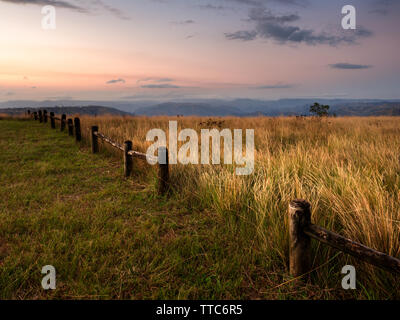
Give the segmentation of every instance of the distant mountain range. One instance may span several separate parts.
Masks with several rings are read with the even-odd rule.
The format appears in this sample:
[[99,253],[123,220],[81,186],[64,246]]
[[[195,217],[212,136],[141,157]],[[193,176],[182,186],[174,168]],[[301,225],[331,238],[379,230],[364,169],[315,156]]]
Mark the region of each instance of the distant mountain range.
[[231,104],[228,102],[216,104],[196,103],[174,103],[172,102],[159,104],[151,107],[141,108],[134,111],[138,115],[145,115],[149,116],[162,115],[172,116],[176,115],[191,116],[189,115],[202,116],[237,116],[241,117],[262,116],[282,116],[309,115],[309,108],[314,102],[318,101],[321,103],[331,105],[330,113],[339,116],[400,116],[400,102],[384,102],[380,101],[370,102],[355,101],[349,102],[312,100],[299,101],[285,100],[264,102],[251,100],[239,100]]
[[155,106],[144,108],[140,108],[134,111],[139,115],[154,116],[159,115],[174,116],[179,115],[188,116],[192,115],[199,116],[224,116],[235,115],[240,116],[243,112],[239,108],[228,106],[214,106],[210,104],[202,103],[179,103],[170,102],[166,103],[162,103]]
[[385,102],[381,103],[352,103],[335,105],[331,110],[340,116],[400,116],[400,102]]
[[[113,108],[100,106],[91,106],[79,107],[75,106],[71,107],[66,107],[45,107],[48,113],[53,112],[58,115],[62,114],[71,115],[75,114],[86,115],[91,115],[93,116],[110,114],[108,115],[117,115],[121,116],[128,115],[133,115],[133,114]],[[40,110],[37,108],[8,108],[6,109],[0,109],[0,113],[4,113],[12,115],[16,115],[25,113],[28,109],[32,112]]]
[[269,100],[238,99],[234,100],[203,99],[181,100],[165,102],[153,101],[79,101],[75,100],[39,101],[11,101],[0,103],[0,113],[13,113],[22,112],[28,108],[45,108],[50,112],[71,114],[76,113],[94,115],[110,114],[117,115],[139,115],[152,116],[161,115],[174,116],[178,115],[187,116],[237,116],[241,117],[260,116],[280,116],[309,115],[309,107],[315,102],[331,106],[329,111],[339,116],[391,116],[400,115],[400,100],[337,99],[326,99],[310,98],[308,99],[291,99]]

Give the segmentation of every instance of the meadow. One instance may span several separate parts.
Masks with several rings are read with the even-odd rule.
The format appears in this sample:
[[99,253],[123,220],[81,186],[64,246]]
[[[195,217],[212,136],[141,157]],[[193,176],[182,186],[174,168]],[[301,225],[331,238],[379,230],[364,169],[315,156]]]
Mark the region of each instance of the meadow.
[[[201,233],[192,225],[179,225],[185,240],[195,238],[201,250],[191,248],[185,260],[190,266],[193,258],[197,263],[188,279],[174,264],[161,273],[168,279],[170,273],[177,277],[181,286],[169,291],[158,290],[156,294],[145,294],[133,297],[164,298],[192,298],[304,299],[400,299],[400,282],[398,277],[313,241],[313,268],[309,282],[302,284],[295,283],[288,273],[288,224],[287,217],[288,203],[295,198],[307,199],[312,205],[312,222],[395,257],[400,257],[400,132],[399,119],[394,117],[360,118],[353,117],[345,118],[219,118],[213,119],[193,117],[151,117],[81,116],[84,145],[89,146],[90,126],[98,125],[100,131],[122,144],[125,140],[133,140],[133,149],[145,153],[150,143],[146,141],[146,134],[150,129],[159,128],[168,132],[168,120],[178,120],[178,129],[191,128],[199,131],[204,128],[255,129],[255,170],[250,176],[237,176],[232,165],[171,165],[171,194],[169,199],[153,198],[156,181],[156,170],[145,163],[134,160],[134,173],[130,180],[145,186],[142,196],[160,204],[159,208],[168,208],[164,214],[174,216],[176,211],[187,213],[192,224],[194,218],[204,222]],[[357,272],[357,290],[344,291],[341,287],[341,268],[347,264],[355,265]],[[122,155],[105,146],[101,146],[101,157],[109,157],[117,164]],[[214,270],[204,281],[195,280],[196,270]],[[177,237],[173,228],[165,233],[173,239]],[[130,194],[130,189],[122,189],[125,195]],[[190,282],[189,290],[182,290],[186,285]],[[124,294],[115,297],[132,297]]]
[[[257,248],[263,252],[273,268],[285,270],[288,256],[287,209],[289,201],[298,198],[307,199],[312,205],[312,221],[349,238],[396,257],[400,256],[400,129],[398,118],[385,117],[371,118],[246,118],[224,118],[212,119],[191,117],[179,118],[120,118],[100,117],[96,118],[83,118],[82,122],[88,127],[95,122],[104,131],[118,141],[132,140],[136,150],[145,152],[149,144],[145,142],[146,132],[153,128],[160,128],[168,132],[168,120],[178,120],[178,130],[192,128],[198,131],[205,128],[255,129],[255,172],[249,176],[236,176],[231,166],[172,166],[172,186],[175,196],[185,201],[187,205],[215,211],[230,227],[233,233],[240,234],[242,245],[257,243]],[[394,276],[353,260],[343,253],[324,266],[337,252],[316,244],[315,249],[313,281],[324,287],[334,287],[340,276],[341,267],[349,263],[357,266],[360,291],[364,297],[398,297],[399,287]]]

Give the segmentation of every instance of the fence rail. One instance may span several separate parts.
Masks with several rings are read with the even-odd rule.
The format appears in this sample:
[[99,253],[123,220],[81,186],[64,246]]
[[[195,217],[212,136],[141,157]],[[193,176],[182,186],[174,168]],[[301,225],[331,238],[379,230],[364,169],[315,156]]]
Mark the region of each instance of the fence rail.
[[[311,239],[314,239],[334,248],[351,255],[361,260],[393,273],[400,274],[400,260],[342,236],[311,223],[311,205],[305,200],[293,200],[289,205],[289,263],[290,273],[295,277],[301,277],[311,272]],[[168,149],[165,147],[160,147],[158,151],[158,157],[153,157],[137,151],[132,150],[132,141],[127,141],[122,145],[100,132],[98,126],[91,126],[91,145],[92,153],[99,153],[99,139],[102,141],[123,152],[124,172],[125,177],[130,177],[133,166],[133,158],[137,158],[143,160],[155,160],[159,162],[158,183],[158,190],[159,194],[164,195],[169,191],[169,176]],[[81,142],[81,126],[79,118],[68,119],[64,113],[61,118],[55,117],[54,113],[50,113],[51,127],[55,130],[55,119],[61,122],[60,128],[63,132],[67,124],[69,135],[73,136],[75,131],[76,142]],[[47,123],[47,110],[38,110],[38,112],[32,112],[28,111],[28,115],[41,122]]]
[[[99,146],[98,139],[123,152],[124,172],[125,177],[129,177],[131,175],[133,168],[133,158],[137,158],[143,160],[151,160],[155,162],[159,161],[158,186],[157,188],[160,195],[166,195],[169,190],[169,174],[168,153],[168,149],[164,147],[160,147],[158,151],[159,157],[149,156],[141,152],[132,150],[132,141],[126,141],[123,146],[117,142],[112,140],[111,138],[100,132],[98,126],[92,126],[91,131],[91,145],[92,153],[99,153]],[[60,118],[55,116],[54,112],[50,112],[51,129],[56,129],[56,121],[60,121],[60,128],[61,132],[65,131],[66,125],[68,128],[68,132],[69,136],[75,136],[76,142],[81,142],[82,138],[81,131],[81,123],[79,117],[69,118],[64,114]],[[34,120],[38,120],[42,123],[47,123],[47,110],[39,110],[32,113],[28,110],[28,116],[32,117]]]
[[293,276],[298,277],[309,273],[311,269],[311,238],[315,239],[323,243],[353,256],[361,260],[393,273],[400,274],[400,260],[396,258],[368,247],[311,223],[311,205],[305,200],[295,200],[289,203],[289,222],[290,250],[289,258],[290,272]]

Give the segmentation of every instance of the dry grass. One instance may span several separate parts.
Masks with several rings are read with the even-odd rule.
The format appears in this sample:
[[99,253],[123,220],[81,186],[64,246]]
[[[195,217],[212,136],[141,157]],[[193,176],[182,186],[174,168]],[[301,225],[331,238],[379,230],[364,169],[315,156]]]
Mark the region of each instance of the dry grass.
[[[249,176],[235,176],[232,166],[171,166],[173,197],[189,212],[214,212],[217,224],[223,224],[236,239],[244,254],[252,255],[256,265],[260,256],[264,257],[270,271],[270,280],[264,288],[253,278],[258,294],[268,298],[287,298],[292,284],[287,276],[288,244],[287,221],[287,209],[289,201],[296,198],[305,198],[312,204],[313,222],[361,243],[396,257],[400,257],[400,133],[399,119],[394,117],[364,118],[332,118],[322,120],[289,118],[225,118],[211,119],[192,117],[127,117],[105,116],[96,117],[82,116],[81,120],[84,139],[87,144],[91,125],[99,125],[99,130],[122,144],[126,140],[133,140],[134,149],[145,153],[150,143],[144,140],[149,129],[160,128],[168,132],[168,120],[178,120],[178,129],[191,128],[197,130],[209,128],[255,129],[255,172]],[[319,288],[305,294],[305,298],[315,296],[341,298],[350,294],[341,289],[341,268],[348,263],[356,266],[358,290],[350,293],[352,297],[364,299],[398,299],[400,290],[399,277],[357,261],[313,241],[313,271],[311,275],[312,285]],[[155,170],[143,162],[135,162],[136,171],[155,182]]]
[[[214,210],[232,226],[232,230],[243,233],[244,241],[255,241],[277,267],[286,268],[288,246],[286,212],[289,201],[296,198],[305,198],[312,203],[314,222],[371,247],[396,257],[400,256],[400,134],[399,118],[390,117],[368,118],[338,118],[321,120],[289,118],[224,118],[211,120],[194,117],[178,118],[156,117],[86,117],[82,117],[83,131],[87,136],[89,126],[99,125],[100,130],[120,142],[133,140],[134,149],[145,152],[149,144],[144,141],[147,131],[154,128],[160,128],[168,132],[168,120],[178,120],[178,129],[191,128],[198,131],[210,125],[218,128],[255,129],[256,163],[255,172],[250,176],[244,177],[236,176],[231,167],[215,166],[176,166],[172,168],[173,186],[177,196],[186,200],[188,205]],[[350,261],[357,265],[359,285],[363,288],[363,296],[374,297],[398,297],[398,287],[394,276],[350,259],[342,254],[337,260],[314,273],[314,279],[322,286],[329,286],[340,278],[340,268]],[[334,254],[328,249],[315,244],[314,268],[321,265]]]

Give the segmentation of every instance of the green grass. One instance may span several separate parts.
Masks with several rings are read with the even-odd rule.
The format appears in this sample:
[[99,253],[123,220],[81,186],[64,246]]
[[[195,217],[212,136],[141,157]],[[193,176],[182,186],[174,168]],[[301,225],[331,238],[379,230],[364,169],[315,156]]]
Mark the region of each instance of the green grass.
[[[92,155],[87,147],[81,146],[65,134],[33,121],[1,120],[0,128],[0,299],[308,299],[350,298],[352,294],[340,289],[341,276],[338,270],[332,271],[331,282],[335,286],[322,288],[317,284],[295,285],[287,274],[287,262],[267,255],[257,237],[249,242],[249,228],[236,227],[234,221],[228,221],[221,215],[201,209],[200,205],[194,205],[189,208],[184,200],[159,198],[156,194],[152,178],[144,179],[138,173],[128,179],[123,179],[122,160],[105,153]],[[52,264],[57,270],[57,290],[45,292],[41,287],[41,267]]]

